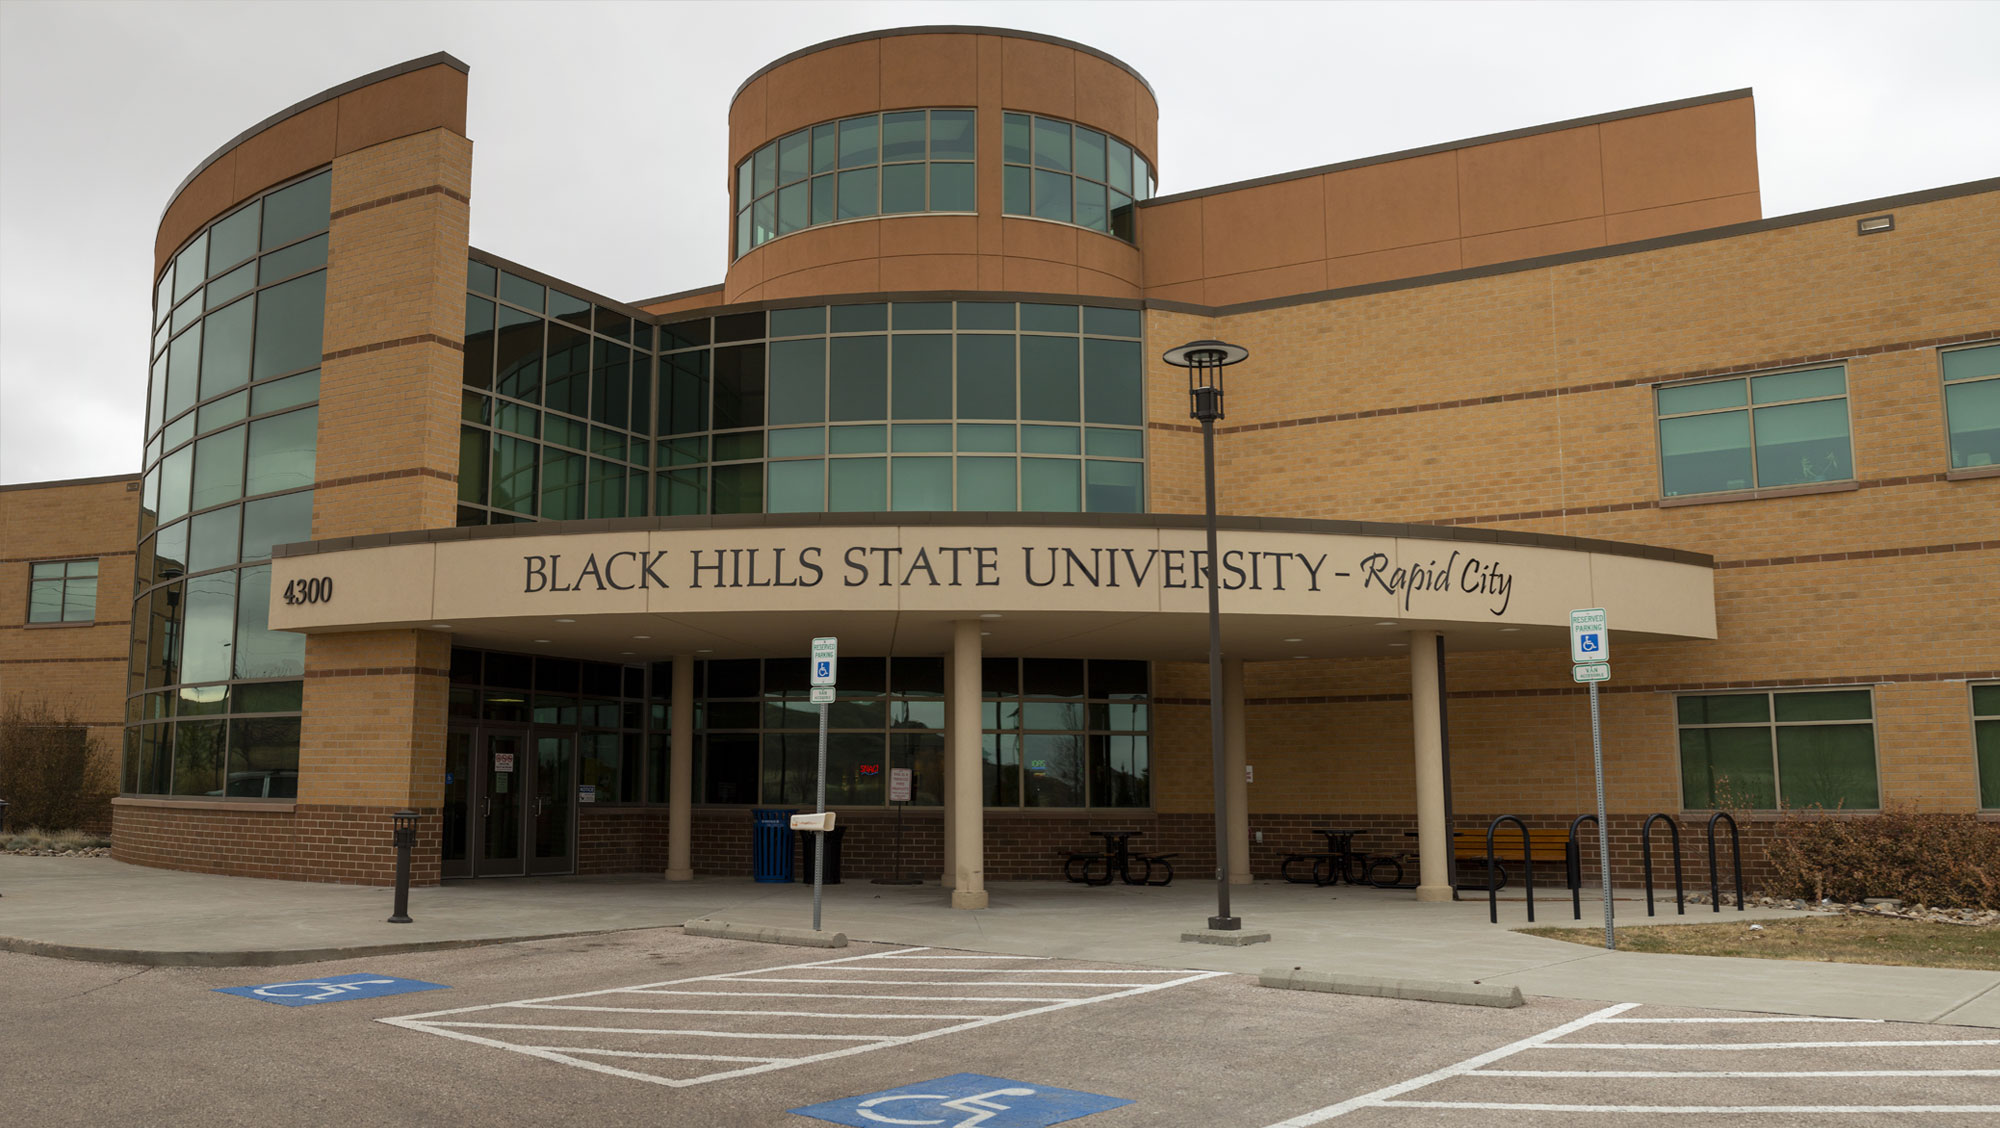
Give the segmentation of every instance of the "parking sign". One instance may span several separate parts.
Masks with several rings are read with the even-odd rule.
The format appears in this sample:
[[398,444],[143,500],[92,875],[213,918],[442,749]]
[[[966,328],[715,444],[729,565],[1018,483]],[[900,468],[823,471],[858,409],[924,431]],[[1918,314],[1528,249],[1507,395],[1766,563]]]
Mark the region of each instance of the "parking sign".
[[837,661],[837,637],[820,637],[812,640],[811,649],[811,675],[810,686],[832,686],[836,685]]
[[1608,661],[1608,629],[1605,610],[1601,608],[1572,610],[1570,614],[1571,657],[1573,664],[1603,663]]

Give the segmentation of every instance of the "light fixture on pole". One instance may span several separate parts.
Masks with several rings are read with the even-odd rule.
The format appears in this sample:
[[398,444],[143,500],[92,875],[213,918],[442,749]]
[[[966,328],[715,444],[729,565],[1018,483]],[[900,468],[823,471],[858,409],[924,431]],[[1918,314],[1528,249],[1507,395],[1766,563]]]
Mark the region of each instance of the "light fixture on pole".
[[1242,922],[1230,912],[1224,698],[1219,609],[1218,554],[1214,425],[1224,414],[1223,368],[1247,359],[1248,349],[1221,341],[1200,339],[1164,353],[1165,362],[1188,370],[1191,417],[1200,420],[1203,428],[1206,505],[1211,736],[1211,751],[1214,769],[1214,795],[1218,912],[1207,923],[1211,930],[1240,931]]

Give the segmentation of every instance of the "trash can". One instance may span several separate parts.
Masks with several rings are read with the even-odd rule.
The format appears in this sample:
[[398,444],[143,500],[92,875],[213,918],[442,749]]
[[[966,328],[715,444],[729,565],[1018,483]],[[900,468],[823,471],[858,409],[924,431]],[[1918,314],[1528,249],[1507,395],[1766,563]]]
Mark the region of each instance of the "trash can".
[[[836,825],[835,829],[826,833],[825,870],[822,884],[841,884],[841,842],[848,828],[844,825]],[[797,870],[798,882],[809,883],[813,880],[814,833],[802,833],[797,835],[800,845],[800,860]]]
[[755,881],[764,883],[791,882],[793,875],[792,864],[794,835],[789,826],[790,817],[796,813],[795,809],[753,808],[753,876]]

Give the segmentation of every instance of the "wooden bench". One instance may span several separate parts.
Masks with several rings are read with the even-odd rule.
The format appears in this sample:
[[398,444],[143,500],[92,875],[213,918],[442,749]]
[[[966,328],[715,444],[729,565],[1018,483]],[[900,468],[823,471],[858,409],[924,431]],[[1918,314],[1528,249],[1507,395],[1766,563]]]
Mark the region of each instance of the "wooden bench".
[[[1530,829],[1528,833],[1529,857],[1537,868],[1550,866],[1541,873],[1567,875],[1567,859],[1568,831],[1555,829]],[[1484,890],[1486,886],[1485,863],[1487,852],[1486,831],[1461,831],[1453,834],[1453,858],[1455,864],[1471,863],[1475,869],[1474,879],[1460,887]],[[1499,877],[1499,887],[1504,888],[1512,876],[1506,865],[1511,862],[1518,866],[1521,859],[1521,837],[1519,828],[1506,824],[1493,833],[1493,854]]]

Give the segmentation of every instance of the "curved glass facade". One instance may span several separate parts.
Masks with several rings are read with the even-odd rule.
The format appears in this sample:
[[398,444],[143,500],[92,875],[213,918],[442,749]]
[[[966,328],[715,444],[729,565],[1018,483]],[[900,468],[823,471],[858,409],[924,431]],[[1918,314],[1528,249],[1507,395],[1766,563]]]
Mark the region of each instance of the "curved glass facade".
[[266,629],[271,546],[310,538],[324,313],[331,174],[323,171],[270,191],[210,225],[183,247],[159,278],[139,535],[122,789],[129,794],[282,798],[296,795],[304,637]]
[[871,216],[927,212],[968,213],[975,211],[975,111],[968,109],[916,109],[857,116],[816,124],[764,145],[737,165],[735,184],[735,254],[739,257],[770,239],[812,226]]
[[1154,180],[1150,164],[1130,145],[1105,133],[1055,118],[1010,112],[1003,117],[1003,213],[1075,224],[1131,241],[1135,241],[1134,205],[1151,197]]
[[1143,512],[1146,500],[1142,320],[1136,309],[986,301],[867,303],[724,314],[658,325],[474,261],[470,285],[459,487],[459,524],[701,513],[947,511]]

